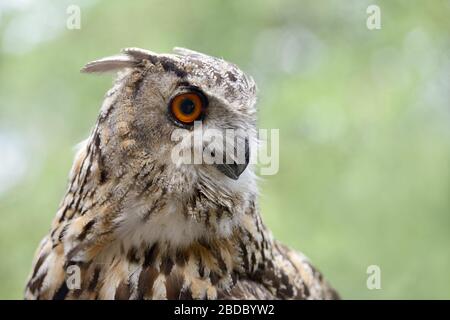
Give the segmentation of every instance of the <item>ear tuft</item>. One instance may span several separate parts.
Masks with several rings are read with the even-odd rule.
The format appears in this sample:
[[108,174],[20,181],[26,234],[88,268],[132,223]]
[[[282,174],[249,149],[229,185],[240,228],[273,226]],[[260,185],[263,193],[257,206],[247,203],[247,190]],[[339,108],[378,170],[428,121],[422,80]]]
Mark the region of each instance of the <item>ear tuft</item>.
[[159,55],[151,51],[139,48],[133,47],[130,48],[126,48],[121,50],[121,52],[127,55],[132,57],[138,61],[144,60],[154,61],[154,59]]
[[203,57],[208,57],[208,56],[200,52],[195,51],[190,49],[179,47],[174,47],[173,50],[174,53],[180,55],[184,56]]
[[191,55],[202,55],[202,54],[196,51],[189,49],[181,47],[174,47],[173,50],[174,53],[177,54],[186,56]]
[[81,70],[81,72],[86,73],[100,73],[116,71],[125,68],[131,68],[136,66],[138,62],[136,59],[131,56],[125,55],[117,55],[113,56],[107,57],[97,60],[90,62],[84,66]]
[[121,50],[123,54],[107,57],[97,60],[90,62],[84,66],[81,70],[81,72],[88,73],[101,73],[106,72],[117,71],[124,68],[132,68],[137,66],[143,60],[147,60],[154,64],[157,60],[158,54],[155,53],[148,50],[137,48],[126,48]]

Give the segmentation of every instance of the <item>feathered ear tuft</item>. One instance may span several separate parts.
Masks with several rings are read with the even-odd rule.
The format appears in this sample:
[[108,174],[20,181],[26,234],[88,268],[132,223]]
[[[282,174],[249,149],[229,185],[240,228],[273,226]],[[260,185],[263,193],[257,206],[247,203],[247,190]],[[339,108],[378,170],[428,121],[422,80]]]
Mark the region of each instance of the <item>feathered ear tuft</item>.
[[117,71],[124,68],[132,68],[137,66],[143,60],[147,60],[154,64],[157,60],[157,54],[147,50],[138,48],[127,48],[120,50],[123,54],[107,57],[97,60],[90,62],[84,66],[81,70],[81,72],[88,73],[101,73],[106,72]]
[[184,56],[204,56],[206,55],[199,52],[190,49],[179,47],[174,47],[173,50],[174,53],[177,54]]
[[114,56],[107,57],[87,63],[81,70],[81,72],[86,73],[100,73],[116,71],[125,68],[131,68],[136,66],[138,62],[135,58],[127,55],[118,55]]
[[121,50],[121,52],[127,55],[132,57],[138,61],[147,60],[154,62],[158,55],[158,54],[155,53],[151,51],[139,48],[131,47],[133,48],[126,48]]

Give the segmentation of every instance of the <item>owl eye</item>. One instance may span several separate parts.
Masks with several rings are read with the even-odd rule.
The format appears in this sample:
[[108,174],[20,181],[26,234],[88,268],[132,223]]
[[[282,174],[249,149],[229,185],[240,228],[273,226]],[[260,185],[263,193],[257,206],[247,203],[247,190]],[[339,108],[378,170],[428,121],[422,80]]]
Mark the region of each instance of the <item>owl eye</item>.
[[203,111],[204,105],[204,98],[199,93],[195,92],[186,92],[178,95],[173,98],[170,103],[170,110],[175,119],[184,124],[190,124],[197,120],[201,117]]

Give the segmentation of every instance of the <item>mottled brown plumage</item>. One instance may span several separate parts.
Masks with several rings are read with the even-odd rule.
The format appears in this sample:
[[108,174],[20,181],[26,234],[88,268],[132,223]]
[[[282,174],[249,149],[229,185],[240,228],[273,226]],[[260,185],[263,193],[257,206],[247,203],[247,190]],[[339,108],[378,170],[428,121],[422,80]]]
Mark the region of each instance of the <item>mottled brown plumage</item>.
[[[209,102],[203,120],[204,127],[220,129],[244,129],[249,135],[250,153],[255,152],[256,130],[255,83],[235,66],[225,61],[185,49],[176,49],[176,54],[156,54],[144,49],[125,49],[121,55],[102,59],[88,64],[82,71],[89,72],[119,71],[114,87],[106,95],[100,114],[91,135],[80,147],[71,170],[69,186],[52,225],[50,234],[45,237],[38,249],[25,293],[26,299],[331,299],[339,297],[304,256],[278,243],[262,223],[257,203],[257,189],[252,167],[226,167],[208,164],[182,164],[171,161],[171,151],[177,142],[171,141],[171,134],[179,125],[168,116],[168,105],[171,98],[182,88],[191,87],[201,91]],[[79,270],[79,285],[72,287],[68,282],[73,267]],[[187,128],[185,135],[193,135],[196,129]],[[228,170],[233,170],[238,175],[232,179]]]

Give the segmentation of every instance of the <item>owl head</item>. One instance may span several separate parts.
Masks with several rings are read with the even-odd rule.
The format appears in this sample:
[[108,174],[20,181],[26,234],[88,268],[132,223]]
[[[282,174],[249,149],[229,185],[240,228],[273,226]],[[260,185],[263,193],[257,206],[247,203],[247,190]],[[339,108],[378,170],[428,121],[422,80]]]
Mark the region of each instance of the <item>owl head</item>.
[[111,71],[119,71],[115,85],[107,94],[95,129],[99,135],[104,164],[118,176],[124,172],[131,170],[137,172],[151,169],[160,171],[157,181],[165,189],[184,197],[199,189],[204,193],[221,193],[226,198],[254,187],[254,176],[249,161],[256,153],[256,89],[255,82],[235,65],[224,60],[186,49],[175,48],[173,54],[160,54],[137,48],[126,48],[119,55],[108,57],[88,63],[81,71],[88,73],[101,73]]

